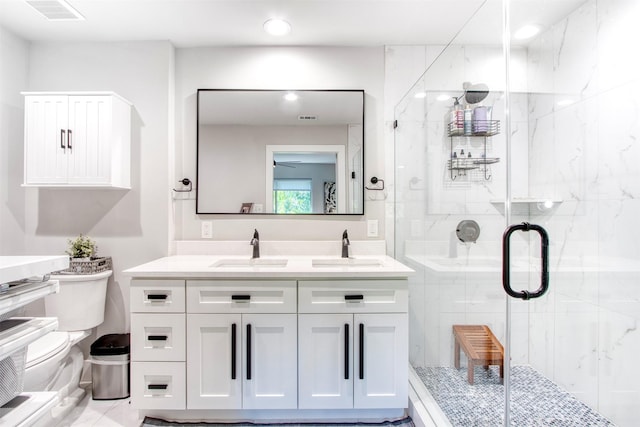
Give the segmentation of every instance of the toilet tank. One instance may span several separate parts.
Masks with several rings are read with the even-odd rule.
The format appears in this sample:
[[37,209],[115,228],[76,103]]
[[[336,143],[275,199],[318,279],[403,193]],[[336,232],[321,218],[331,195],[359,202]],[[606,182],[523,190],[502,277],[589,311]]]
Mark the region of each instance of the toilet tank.
[[91,329],[103,323],[106,298],[107,282],[113,271],[109,270],[100,273],[83,275],[73,274],[52,275],[50,279],[59,281],[59,293],[45,296],[45,312],[47,316],[57,317],[59,325],[58,330],[65,331],[77,331]]

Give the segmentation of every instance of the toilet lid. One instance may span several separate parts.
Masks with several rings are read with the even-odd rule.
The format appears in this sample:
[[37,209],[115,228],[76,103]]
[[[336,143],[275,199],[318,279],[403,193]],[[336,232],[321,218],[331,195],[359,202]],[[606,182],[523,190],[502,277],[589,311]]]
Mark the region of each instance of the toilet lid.
[[36,365],[56,354],[68,347],[69,343],[69,336],[67,332],[54,331],[45,335],[28,345],[26,365],[27,368]]

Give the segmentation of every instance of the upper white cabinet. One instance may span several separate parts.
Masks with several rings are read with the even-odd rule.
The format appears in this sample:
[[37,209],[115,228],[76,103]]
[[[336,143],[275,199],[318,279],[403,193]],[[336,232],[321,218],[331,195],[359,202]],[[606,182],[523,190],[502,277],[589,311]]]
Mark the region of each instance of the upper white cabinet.
[[78,93],[39,92],[37,93],[23,93],[25,97],[25,169],[24,186],[59,187],[100,187],[130,188],[131,103],[112,92]]

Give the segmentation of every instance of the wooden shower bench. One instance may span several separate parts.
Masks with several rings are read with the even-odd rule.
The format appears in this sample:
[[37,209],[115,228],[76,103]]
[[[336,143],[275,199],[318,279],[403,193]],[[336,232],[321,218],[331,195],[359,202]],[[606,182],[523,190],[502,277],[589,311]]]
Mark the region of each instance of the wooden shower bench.
[[503,347],[487,325],[453,325],[453,333],[455,342],[454,355],[454,366],[460,369],[460,350],[462,349],[467,357],[468,361],[468,380],[469,384],[474,384],[474,366],[484,366],[487,370],[490,365],[499,365],[500,369],[500,377],[502,382],[504,371],[503,361],[504,357],[504,351]]

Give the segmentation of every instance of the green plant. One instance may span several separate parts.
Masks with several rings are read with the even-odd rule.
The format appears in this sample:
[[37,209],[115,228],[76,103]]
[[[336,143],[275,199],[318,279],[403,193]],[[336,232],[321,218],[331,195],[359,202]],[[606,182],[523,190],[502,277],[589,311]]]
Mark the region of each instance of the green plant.
[[97,253],[97,246],[95,242],[88,237],[84,236],[81,233],[77,238],[68,240],[69,248],[66,252],[70,257],[75,258],[84,258],[91,257]]

